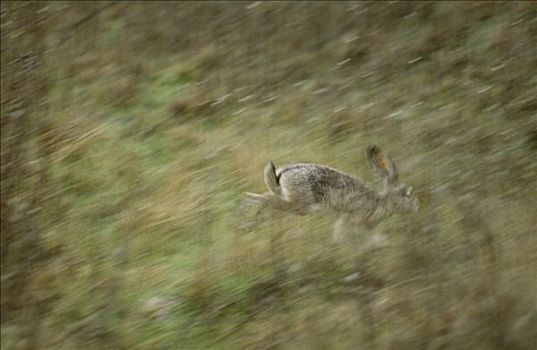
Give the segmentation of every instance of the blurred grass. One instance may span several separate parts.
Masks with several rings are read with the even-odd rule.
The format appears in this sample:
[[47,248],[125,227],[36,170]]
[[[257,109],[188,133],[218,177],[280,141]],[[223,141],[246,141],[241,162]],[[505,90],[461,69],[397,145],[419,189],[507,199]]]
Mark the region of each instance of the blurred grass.
[[[65,44],[58,44],[66,28],[60,18],[71,24],[101,4],[51,3],[44,10],[48,17],[46,63],[50,85],[43,143],[50,154],[49,180],[40,234],[43,246],[55,254],[30,272],[29,298],[41,297],[51,306],[40,314],[39,348],[220,349],[240,348],[331,349],[368,348],[393,349],[534,349],[537,345],[536,173],[535,151],[537,147],[536,78],[537,8],[534,3],[432,3],[428,2],[350,3],[187,3],[115,4],[73,30]],[[357,229],[348,245],[330,246],[331,217],[303,217],[273,214],[254,232],[238,232],[243,191],[263,192],[262,168],[270,158],[277,164],[298,161],[326,163],[375,182],[365,162],[364,149],[371,142],[385,148],[399,166],[402,179],[416,188],[423,205],[416,216],[391,218],[378,229],[390,235],[388,245],[361,254],[359,249],[371,234]],[[2,323],[2,349],[25,348],[24,307],[10,309],[10,319]],[[6,286],[2,293],[2,307],[8,309],[13,295]],[[18,268],[3,258],[2,279]],[[345,279],[358,270],[356,282]],[[22,188],[16,196],[28,197]]]

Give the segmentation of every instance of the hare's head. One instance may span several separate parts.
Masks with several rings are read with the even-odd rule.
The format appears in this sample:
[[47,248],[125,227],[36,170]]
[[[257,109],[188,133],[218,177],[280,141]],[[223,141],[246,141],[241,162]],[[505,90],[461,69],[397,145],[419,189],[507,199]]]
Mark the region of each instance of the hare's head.
[[367,155],[370,165],[374,171],[383,181],[383,188],[381,195],[392,207],[396,212],[406,212],[417,211],[419,207],[419,202],[416,196],[414,195],[412,187],[399,182],[398,173],[394,163],[388,156],[384,154],[378,146],[373,145],[369,145],[367,149]]

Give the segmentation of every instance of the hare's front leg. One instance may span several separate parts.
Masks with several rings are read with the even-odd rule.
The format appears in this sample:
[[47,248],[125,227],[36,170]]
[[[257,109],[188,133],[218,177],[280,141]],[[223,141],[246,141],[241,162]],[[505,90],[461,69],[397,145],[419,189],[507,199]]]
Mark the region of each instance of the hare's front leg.
[[341,214],[335,222],[334,226],[333,237],[333,243],[338,244],[342,244],[347,238],[348,227],[349,225],[350,219],[348,214]]

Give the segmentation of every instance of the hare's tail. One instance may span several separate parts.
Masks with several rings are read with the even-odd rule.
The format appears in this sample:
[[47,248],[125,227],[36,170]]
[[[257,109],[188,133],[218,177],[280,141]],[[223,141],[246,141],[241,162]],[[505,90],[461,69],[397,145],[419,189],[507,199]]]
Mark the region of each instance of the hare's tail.
[[266,185],[270,192],[281,196],[282,193],[280,184],[279,183],[279,177],[276,173],[276,169],[272,161],[271,161],[265,166],[264,173],[264,180]]

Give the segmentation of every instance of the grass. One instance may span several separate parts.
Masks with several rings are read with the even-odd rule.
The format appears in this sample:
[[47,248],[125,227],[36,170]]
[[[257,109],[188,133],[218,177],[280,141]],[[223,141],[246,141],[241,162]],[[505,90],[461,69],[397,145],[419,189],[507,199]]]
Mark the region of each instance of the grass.
[[[537,343],[535,203],[535,106],[530,99],[534,94],[535,6],[531,4],[433,3],[386,4],[340,3],[307,9],[300,4],[262,4],[247,10],[236,4],[224,10],[217,5],[165,4],[160,10],[119,5],[100,16],[95,37],[73,42],[47,57],[54,67],[45,141],[51,155],[47,206],[41,222],[43,246],[56,253],[32,272],[29,295],[46,300],[49,308],[40,315],[40,348],[218,349],[245,348],[322,349],[376,348],[389,349],[531,349]],[[240,207],[243,191],[264,192],[262,169],[269,159],[278,164],[297,161],[325,163],[376,183],[365,162],[365,146],[376,142],[394,158],[404,182],[413,185],[421,200],[421,211],[413,217],[392,217],[377,229],[389,237],[388,245],[362,252],[371,234],[356,227],[347,245],[330,245],[332,218],[320,215],[302,217],[270,212],[258,228],[243,233],[237,226],[246,218]],[[24,348],[23,324],[15,322],[2,324],[2,348]],[[207,22],[191,23],[188,32],[161,23],[188,21],[187,14],[202,14]],[[135,27],[146,16],[160,16],[161,22]],[[239,30],[218,32],[218,18]],[[315,18],[323,23],[314,39],[310,34]],[[167,47],[175,41],[185,40],[181,51]],[[267,35],[276,22],[282,29]],[[74,59],[63,65],[62,54]]]

